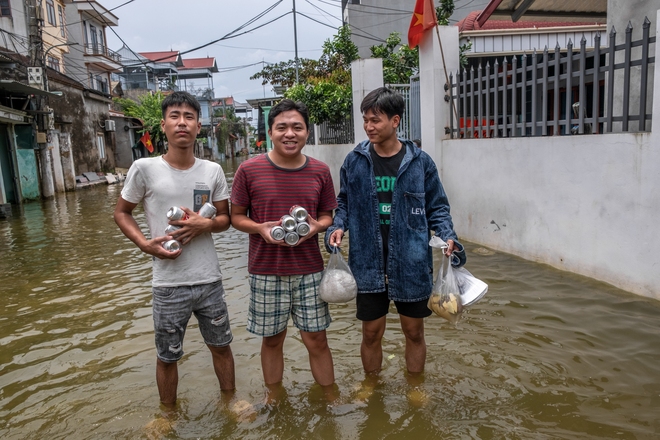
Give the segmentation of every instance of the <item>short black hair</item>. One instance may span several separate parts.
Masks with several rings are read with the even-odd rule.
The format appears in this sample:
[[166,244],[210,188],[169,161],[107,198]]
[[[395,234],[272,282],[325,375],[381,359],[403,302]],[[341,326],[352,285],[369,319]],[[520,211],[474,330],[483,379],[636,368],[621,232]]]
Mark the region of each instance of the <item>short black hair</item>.
[[187,105],[194,109],[197,113],[197,119],[199,120],[200,115],[201,111],[201,107],[199,103],[195,97],[189,93],[184,91],[176,91],[165,97],[161,104],[162,114],[163,118],[167,117],[166,116],[167,110],[170,107],[178,107],[182,105]]
[[405,108],[405,103],[403,97],[398,93],[386,87],[381,87],[374,90],[365,96],[361,104],[360,109],[363,114],[370,110],[377,114],[381,113],[385,113],[389,119],[396,115],[398,115],[402,119]]
[[285,98],[275,105],[271,109],[268,116],[268,127],[272,128],[274,121],[275,117],[282,113],[287,111],[294,110],[298,112],[303,118],[305,123],[306,129],[309,130],[309,117],[308,110],[305,104],[299,101],[295,103],[293,100]]

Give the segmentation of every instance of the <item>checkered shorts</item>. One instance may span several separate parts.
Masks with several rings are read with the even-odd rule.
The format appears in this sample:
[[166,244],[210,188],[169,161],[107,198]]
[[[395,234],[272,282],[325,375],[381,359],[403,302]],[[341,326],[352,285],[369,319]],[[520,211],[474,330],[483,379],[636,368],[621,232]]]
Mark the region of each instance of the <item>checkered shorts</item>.
[[328,328],[331,321],[328,304],[319,298],[318,289],[322,276],[322,272],[312,274],[293,276],[260,275],[250,274],[249,281],[251,292],[248,316],[247,330],[256,335],[266,337],[273,336],[285,330],[290,314],[296,328],[306,332],[318,332]]

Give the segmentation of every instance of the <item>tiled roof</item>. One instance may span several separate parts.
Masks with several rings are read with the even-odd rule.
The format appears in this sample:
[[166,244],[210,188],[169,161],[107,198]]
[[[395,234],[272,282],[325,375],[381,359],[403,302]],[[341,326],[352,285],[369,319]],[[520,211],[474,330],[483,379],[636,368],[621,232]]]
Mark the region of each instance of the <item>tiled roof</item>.
[[484,23],[483,26],[479,26],[477,19],[482,11],[473,11],[467,16],[456,24],[459,28],[459,32],[475,30],[490,30],[513,29],[529,29],[553,27],[566,27],[573,26],[590,25],[595,24],[592,22],[582,22],[546,21],[521,21],[515,22],[504,20],[489,20]]
[[193,58],[183,59],[183,68],[186,69],[211,68],[215,67],[215,57],[207,57],[205,58]]
[[176,63],[179,58],[179,51],[164,51],[162,52],[141,52],[138,54],[152,61],[165,62],[169,62]]

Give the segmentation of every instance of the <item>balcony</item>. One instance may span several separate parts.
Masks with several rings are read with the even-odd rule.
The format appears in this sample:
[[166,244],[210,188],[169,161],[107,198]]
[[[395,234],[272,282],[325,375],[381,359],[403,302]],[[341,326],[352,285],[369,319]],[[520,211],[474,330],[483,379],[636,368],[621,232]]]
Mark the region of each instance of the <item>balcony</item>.
[[109,49],[105,45],[99,44],[86,44],[84,47],[85,59],[85,63],[95,66],[97,68],[110,72],[118,72],[122,70],[121,59],[121,55]]

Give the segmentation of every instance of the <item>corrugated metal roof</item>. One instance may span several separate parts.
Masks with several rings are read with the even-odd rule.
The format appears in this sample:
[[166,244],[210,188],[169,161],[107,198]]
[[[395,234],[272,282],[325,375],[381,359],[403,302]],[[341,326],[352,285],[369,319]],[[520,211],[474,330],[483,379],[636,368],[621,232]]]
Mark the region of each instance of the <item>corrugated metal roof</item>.
[[595,23],[605,23],[607,19],[607,0],[492,0],[477,19],[480,27],[490,18],[501,19],[505,17],[515,22],[519,20],[550,21],[575,21]]

